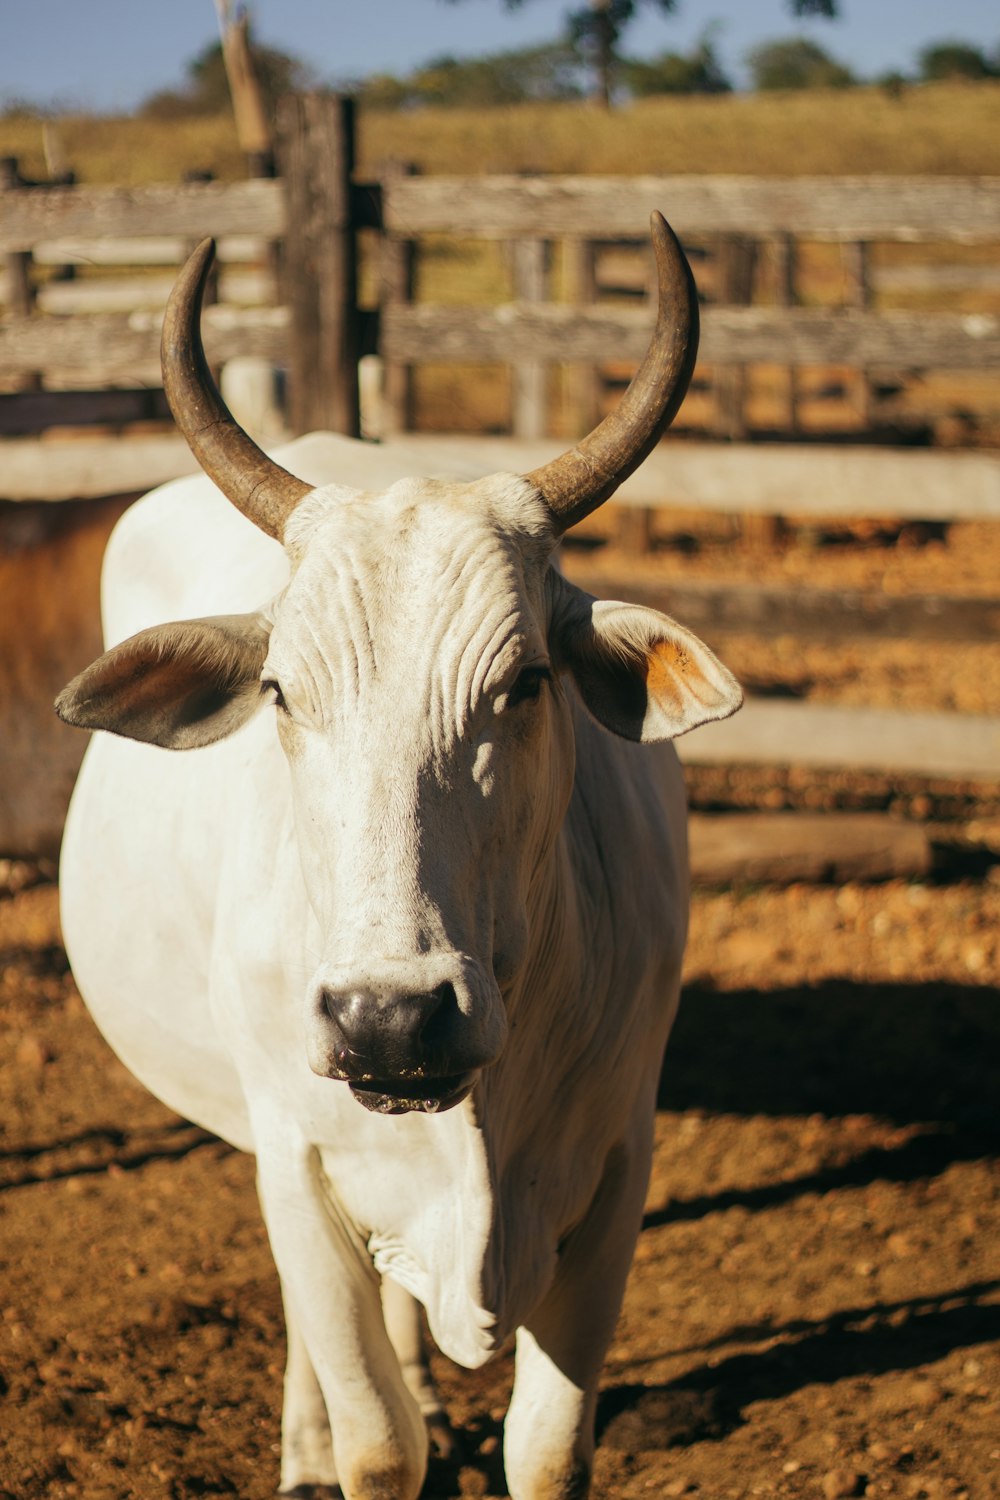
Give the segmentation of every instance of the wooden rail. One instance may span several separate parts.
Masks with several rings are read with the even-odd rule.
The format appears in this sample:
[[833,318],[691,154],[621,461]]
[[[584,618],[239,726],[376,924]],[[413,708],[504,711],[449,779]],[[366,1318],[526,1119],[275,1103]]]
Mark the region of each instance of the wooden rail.
[[[141,317],[161,305],[164,285],[114,288],[119,324],[107,306],[112,290],[84,283],[32,287],[29,262],[81,264],[122,258],[174,262],[205,233],[221,237],[227,257],[278,240],[313,273],[309,284],[290,266],[282,298],[295,304],[291,335],[275,308],[246,314],[233,302],[261,304],[267,294],[259,271],[250,295],[222,282],[225,331],[209,354],[220,361],[237,351],[292,365],[293,428],[317,424],[306,393],[329,389],[331,349],[340,350],[338,426],[353,419],[354,354],[365,338],[387,363],[386,428],[407,430],[413,397],[400,371],[426,361],[498,361],[514,366],[514,433],[542,437],[547,365],[641,358],[649,329],[647,309],[551,303],[550,246],[557,239],[578,247],[614,235],[646,240],[650,206],[662,206],[683,236],[708,237],[717,244],[716,303],[704,310],[701,361],[713,369],[721,408],[715,430],[731,439],[745,433],[745,370],[756,363],[902,369],[988,370],[1000,363],[1000,318],[993,316],[872,311],[866,244],[874,240],[1000,241],[1000,179],[592,177],[420,177],[394,169],[370,184],[352,181],[352,138],[347,101],[291,102],[283,124],[285,180],[116,188],[20,186],[9,174],[1,186],[0,254],[7,259],[6,292],[20,310],[0,330],[0,375],[24,384],[50,371],[65,385],[93,369],[108,385],[155,381],[156,326]],[[512,300],[499,308],[444,307],[413,304],[413,266],[399,274],[400,253],[430,232],[508,240],[514,245]],[[795,239],[829,240],[856,248],[856,305],[833,311],[796,306]],[[379,323],[366,332],[354,290],[357,231],[368,224],[381,227],[384,267]],[[785,267],[777,306],[726,305],[752,300],[755,244],[764,240]],[[323,317],[323,339],[316,337],[318,312],[331,302],[314,288],[338,276],[337,318]],[[87,333],[81,316],[68,328],[54,315],[89,304],[96,308]],[[313,251],[306,250],[300,225],[317,234]]]
[[[7,164],[0,173],[0,268],[7,313],[0,325],[0,378],[21,391],[0,398],[0,432],[25,432],[52,420],[126,422],[162,417],[157,345],[166,278],[52,280],[48,267],[173,266],[207,233],[220,238],[219,298],[204,314],[206,345],[213,364],[248,355],[289,370],[291,426],[358,431],[358,355],[376,351],[384,364],[384,431],[400,435],[413,423],[413,367],[424,362],[497,361],[514,367],[512,414],[515,439],[405,439],[414,470],[458,475],[534,468],[564,445],[545,436],[548,367],[637,363],[650,335],[649,286],[641,272],[622,305],[599,305],[598,241],[647,242],[649,209],[661,208],[684,238],[709,257],[699,380],[709,371],[716,409],[706,428],[727,443],[667,441],[623,487],[614,504],[624,507],[702,509],[757,516],[895,516],[907,519],[1000,519],[1000,456],[827,444],[746,444],[747,367],[766,362],[789,370],[789,433],[798,427],[799,374],[806,366],[846,366],[856,372],[862,412],[874,413],[872,369],[992,371],[1000,364],[1000,317],[984,314],[878,312],[872,289],[913,268],[872,268],[870,245],[925,240],[960,245],[1000,242],[1000,178],[952,178],[419,177],[396,165],[370,184],[354,180],[351,109],[345,100],[290,101],[279,122],[281,179],[134,188],[28,187]],[[811,705],[754,702],[730,724],[707,728],[679,747],[687,759],[879,767],[923,775],[990,779],[1000,775],[998,721],[950,715],[883,715]],[[871,594],[656,586],[646,598],[700,627],[825,637],[860,629],[871,636],[984,640],[997,630],[999,604],[979,599],[889,599]],[[0,500],[52,500],[137,492],[195,467],[181,439],[164,434],[126,440],[62,442],[7,438],[0,463]],[[415,301],[423,236],[439,234],[510,243],[510,292],[500,307],[431,306]],[[849,305],[830,311],[800,305],[797,247],[801,239],[842,245]],[[360,231],[377,229],[379,309],[373,316],[358,307],[357,260]],[[575,302],[553,302],[555,243],[576,270]],[[989,266],[943,268],[940,285],[993,285]],[[589,426],[597,395],[586,377],[580,384],[580,426]],[[770,259],[772,305],[759,305],[762,249]],[[106,389],[38,389],[43,384]]]
[[[965,243],[1000,240],[1000,178],[773,178],[662,176],[612,177],[427,177],[399,175],[383,193],[382,224],[387,234],[404,239],[432,232],[477,238],[644,238],[648,233],[649,206],[661,206],[683,234],[734,234],[768,236],[781,233],[835,242],[941,240]],[[272,179],[240,182],[124,187],[34,187],[8,193],[0,226],[0,253],[29,252],[40,242],[75,238],[81,240],[241,235],[280,240],[286,233],[287,213],[283,184]],[[371,223],[379,188],[359,185],[358,200],[373,205],[365,216]]]
[[[830,312],[810,309],[719,308],[706,310],[702,319],[701,355],[708,363],[848,364],[905,366],[988,371],[1000,365],[1000,317],[984,315]],[[649,314],[636,310],[582,310],[554,305],[513,305],[487,309],[423,306],[385,308],[378,345],[386,361],[405,364],[434,361],[509,363],[515,366],[551,361],[554,349],[565,362],[593,363],[613,349],[618,360],[639,362],[649,340]],[[17,375],[36,370],[101,371],[126,380],[138,366],[157,372],[160,317],[140,309],[131,313],[94,313],[70,319],[28,319],[0,324],[0,372]],[[228,304],[206,308],[204,327],[209,358],[217,362],[244,351],[285,363],[291,352],[286,309],[240,307]]]
[[504,239],[522,237],[642,238],[648,234],[649,206],[659,206],[683,235],[734,234],[765,237],[783,233],[832,242],[940,240],[967,242],[1000,240],[1000,178],[868,177],[755,178],[742,176],[528,177],[436,176],[398,179],[383,205],[384,225],[389,234],[408,237],[430,232]]
[[790,765],[863,771],[891,771],[900,775],[994,782],[1000,778],[1000,717],[938,712],[914,712],[752,699],[732,719],[704,726],[694,734],[676,742],[682,760],[694,764]]
[[[988,452],[935,451],[837,445],[720,444],[667,440],[624,482],[610,502],[613,507],[711,512],[734,515],[921,520],[1000,520],[1000,454]],[[192,471],[189,451],[180,436],[64,439],[9,438],[3,443],[0,471],[0,500],[53,501],[129,492]],[[525,472],[555,457],[565,445],[551,439],[527,442],[503,438],[451,437],[412,434],[387,441],[388,450],[402,445],[414,472],[472,479],[493,472]],[[97,401],[92,420],[141,420],[157,414],[138,405],[155,393],[74,393],[81,407]],[[20,398],[44,404],[48,392]]]
[[[834,364],[908,366],[931,369],[993,369],[1000,363],[1000,317],[984,314],[870,313],[847,309],[724,307],[704,310],[699,358],[709,364],[766,363],[802,366]],[[486,309],[445,306],[389,307],[383,312],[379,347],[388,360],[411,363],[426,359],[517,363],[541,359],[586,362],[602,360],[611,349],[620,361],[640,361],[649,339],[649,315],[645,309],[581,309],[557,305],[521,303]]]
[[108,239],[177,236],[188,241],[206,236],[245,235],[276,240],[285,237],[286,215],[282,183],[272,180],[252,180],[239,182],[117,187],[66,186],[9,189],[4,193],[0,230],[0,253],[31,252],[37,243],[62,239],[90,242]]
[[[442,233],[515,242],[517,269],[530,262],[536,269],[530,282],[515,274],[512,301],[499,308],[417,305],[405,294],[382,303],[379,345],[398,389],[409,365],[433,359],[505,362],[514,368],[513,431],[519,437],[538,436],[538,405],[544,399],[546,362],[594,368],[614,350],[617,361],[636,362],[645,348],[647,309],[592,304],[599,290],[598,266],[588,246],[621,240],[647,241],[649,207],[660,206],[684,238],[709,243],[713,304],[704,310],[700,364],[710,369],[716,409],[709,426],[717,436],[735,440],[747,434],[748,366],[773,363],[788,369],[787,427],[794,432],[799,420],[798,371],[805,366],[847,365],[857,371],[856,407],[864,426],[882,414],[867,373],[870,369],[975,371],[996,368],[1000,354],[1000,319],[991,315],[877,313],[872,306],[871,243],[924,240],[960,244],[1000,241],[1000,179],[661,177],[608,178],[432,177],[397,175],[382,190],[382,218],[386,244],[415,242],[421,235]],[[804,238],[843,246],[850,304],[836,311],[799,306],[797,243]],[[562,241],[576,263],[577,305],[553,304],[544,267],[554,241]],[[599,410],[595,381],[583,374],[576,379],[578,426],[586,428]],[[761,247],[772,260],[775,306],[753,305]],[[387,429],[406,430],[409,409],[388,400]],[[527,407],[518,398],[527,383],[534,399]]]
[[[845,444],[723,444],[667,438],[613,496],[612,504],[770,516],[865,517],[939,520],[1000,520],[1000,454],[993,452],[940,451]],[[404,440],[415,455],[427,449],[422,471],[449,471],[460,477],[499,471],[526,472],[553,459],[566,444],[550,438],[533,442],[491,437],[444,437],[409,434]]]

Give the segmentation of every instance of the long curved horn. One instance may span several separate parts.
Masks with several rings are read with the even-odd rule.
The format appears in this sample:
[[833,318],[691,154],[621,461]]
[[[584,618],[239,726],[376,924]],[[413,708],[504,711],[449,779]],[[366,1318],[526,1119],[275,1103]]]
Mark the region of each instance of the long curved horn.
[[680,245],[660,212],[651,214],[651,231],[658,273],[658,312],[656,326],[644,360],[618,405],[585,439],[556,459],[524,476],[542,492],[560,534],[602,504],[652,451],[682,403],[696,362],[699,333],[698,298],[692,274]]
[[199,327],[204,286],[214,257],[216,243],[209,237],[190,256],[177,279],[168,302],[162,330],[161,359],[164,387],[175,421],[204,472],[245,516],[280,542],[289,514],[312,488],[270,459],[236,422],[219,393],[206,362]]

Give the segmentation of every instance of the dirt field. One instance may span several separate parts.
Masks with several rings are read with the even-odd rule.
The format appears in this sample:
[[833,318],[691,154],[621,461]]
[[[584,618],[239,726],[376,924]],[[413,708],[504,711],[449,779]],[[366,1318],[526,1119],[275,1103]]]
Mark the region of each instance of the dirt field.
[[[604,1383],[595,1494],[629,1500],[648,1495],[982,1497],[1000,1495],[1000,1358],[996,1066],[1000,1027],[1000,885],[963,883],[942,888],[900,885],[701,894],[696,902],[685,1007],[668,1054],[648,1215]],[[108,1054],[77,997],[58,942],[54,888],[45,884],[0,904],[2,1068],[6,1121],[1,1153],[0,1236],[5,1264],[0,1306],[0,1495],[18,1500],[182,1500],[216,1494],[259,1500],[275,1491],[282,1342],[278,1293],[255,1201],[252,1164],[160,1108]],[[439,1375],[470,1454],[460,1474],[435,1474],[441,1495],[504,1495],[497,1447],[511,1366],[506,1358],[473,1375],[439,1361]]]
[[[693,779],[695,801],[823,806],[865,795],[909,818],[961,817],[966,846],[981,850],[975,878],[864,886],[701,891],[696,898],[682,1017],[668,1050],[647,1219],[603,1384],[595,1495],[610,1497],[888,1497],[1000,1497],[1000,1199],[997,1061],[1000,1036],[1000,807],[970,790],[949,797],[869,777],[868,790],[763,773],[754,784],[714,773]],[[110,1057],[77,997],[59,941],[55,888],[25,866],[0,871],[0,1500],[186,1500],[219,1494],[261,1500],[275,1492],[283,1341],[277,1288],[254,1196],[252,1163],[164,1111]],[[731,640],[732,664],[764,690],[797,684],[805,695],[999,711],[997,648],[897,643],[828,647]],[[658,569],[755,577],[973,593],[996,590],[996,541],[981,528],[956,528],[943,540],[843,537],[826,550],[793,539],[759,557],[710,537],[658,557]],[[502,1497],[499,1439],[511,1368],[504,1357],[476,1375],[437,1362],[450,1411],[465,1437],[468,1461],[457,1471],[434,1470],[434,1494]]]

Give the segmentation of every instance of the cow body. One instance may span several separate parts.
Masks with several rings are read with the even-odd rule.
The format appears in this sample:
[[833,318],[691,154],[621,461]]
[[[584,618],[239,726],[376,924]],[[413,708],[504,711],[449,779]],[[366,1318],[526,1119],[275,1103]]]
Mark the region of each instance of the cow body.
[[379,452],[318,439],[289,463],[352,476],[308,490],[283,523],[284,552],[201,480],[180,481],[149,497],[123,519],[110,546],[103,583],[109,653],[66,691],[63,714],[131,738],[98,737],[88,751],[66,829],[62,875],[64,931],[75,977],[107,1039],[132,1070],[171,1107],[256,1155],[260,1194],[290,1324],[281,1488],[339,1483],[350,1500],[413,1500],[422,1483],[435,1401],[417,1346],[413,1298],[425,1306],[434,1340],[455,1361],[474,1368],[516,1333],[516,1381],[505,1430],[505,1467],[514,1500],[562,1500],[588,1491],[597,1383],[642,1215],[661,1053],[676,1009],[687,909],[683,787],[672,747],[657,741],[738,706],[738,688],[700,642],[655,612],[596,603],[553,569],[551,513],[530,477],[364,484],[364,466],[385,464]]

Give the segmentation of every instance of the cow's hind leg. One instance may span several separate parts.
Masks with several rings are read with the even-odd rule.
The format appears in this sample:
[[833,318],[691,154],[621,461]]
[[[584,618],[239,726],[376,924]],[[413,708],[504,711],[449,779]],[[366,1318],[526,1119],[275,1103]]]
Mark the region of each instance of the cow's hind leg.
[[281,1432],[281,1464],[279,1494],[301,1500],[331,1500],[342,1495],[337,1480],[330,1426],[325,1401],[295,1317],[286,1299],[285,1310],[287,1347]]
[[588,1214],[564,1245],[555,1281],[544,1301],[517,1334],[514,1388],[505,1424],[504,1459],[511,1500],[582,1500],[589,1494],[594,1448],[594,1424],[599,1377],[607,1348],[613,1334],[641,1218],[649,1167],[649,1152],[641,1144],[637,1149],[621,1147],[610,1153],[602,1181]]
[[453,1430],[430,1371],[422,1325],[420,1306],[416,1299],[388,1276],[384,1276],[381,1285],[381,1296],[387,1331],[398,1359],[405,1384],[418,1404],[426,1425],[432,1454],[448,1463],[458,1463],[461,1458],[460,1438]]

